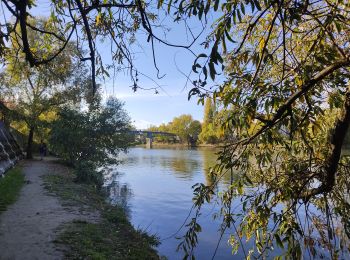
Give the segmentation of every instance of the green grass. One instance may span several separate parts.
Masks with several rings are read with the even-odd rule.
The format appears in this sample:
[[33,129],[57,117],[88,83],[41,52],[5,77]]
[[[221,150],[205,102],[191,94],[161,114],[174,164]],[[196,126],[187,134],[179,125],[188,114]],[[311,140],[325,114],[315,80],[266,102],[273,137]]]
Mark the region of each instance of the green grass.
[[24,175],[22,174],[22,170],[21,168],[17,166],[17,167],[10,169],[3,178],[0,178],[0,214],[6,210],[8,206],[14,203],[17,199],[20,191],[24,183]]
[[91,223],[83,221],[74,221],[63,226],[59,236],[56,242],[63,245],[68,248],[65,253],[66,259],[159,259],[156,250],[153,248],[159,243],[156,237],[150,236],[144,232],[135,230],[127,218],[123,208],[112,206],[106,202],[105,195],[97,190],[93,185],[77,183],[75,183],[73,174],[61,175],[49,175],[44,178],[46,187],[50,192],[59,196],[62,200],[63,205],[67,206],[71,205],[83,207],[85,211],[88,209],[100,212],[101,218],[98,223]]

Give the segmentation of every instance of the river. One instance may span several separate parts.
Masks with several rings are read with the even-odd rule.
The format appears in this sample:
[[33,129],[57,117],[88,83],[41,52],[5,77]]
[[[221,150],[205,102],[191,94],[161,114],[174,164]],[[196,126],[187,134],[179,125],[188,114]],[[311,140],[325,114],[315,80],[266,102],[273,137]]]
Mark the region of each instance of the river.
[[[180,241],[175,238],[183,235],[186,229],[181,227],[188,216],[192,205],[192,186],[196,183],[209,183],[208,168],[214,164],[216,160],[215,150],[211,149],[157,149],[133,148],[127,154],[121,156],[121,164],[108,174],[107,182],[111,203],[122,205],[128,212],[131,222],[135,227],[146,231],[150,234],[156,234],[162,242],[158,248],[159,254],[165,256],[169,259],[182,259],[184,252],[177,252],[176,248]],[[195,252],[196,259],[211,259],[219,240],[219,220],[213,220],[213,214],[219,206],[214,202],[205,207],[199,222],[203,229],[199,237],[199,244]],[[227,243],[229,234],[225,234],[215,255],[215,259],[232,259],[231,249]],[[233,258],[240,259],[244,258],[243,252],[238,252]],[[228,179],[224,179],[217,188],[220,189],[228,183]]]
[[[192,206],[192,186],[197,183],[212,184],[208,169],[215,164],[217,156],[214,149],[189,149],[169,148],[159,149],[131,148],[129,152],[120,156],[121,163],[110,170],[106,175],[106,185],[108,187],[110,203],[119,204],[125,208],[133,225],[138,229],[144,230],[151,234],[157,235],[160,239],[161,243],[157,249],[160,255],[170,259],[183,259],[183,252],[177,252],[176,249],[181,240],[176,238],[183,235],[187,228],[183,226],[185,220],[187,224],[191,218],[190,210]],[[199,235],[199,244],[195,250],[196,259],[212,259],[215,252],[215,259],[245,259],[244,249],[240,248],[237,254],[232,255],[230,246],[228,244],[229,234],[235,234],[233,229],[227,231],[222,238],[217,251],[215,251],[220,235],[219,229],[220,219],[214,219],[212,215],[220,209],[218,203],[213,200],[210,204],[205,206],[199,219],[199,223],[202,227],[202,231]],[[217,186],[217,192],[224,189],[230,183],[230,176],[224,176]],[[317,251],[327,258],[330,258],[329,252],[324,248],[317,246]],[[318,214],[317,209],[312,204],[308,206],[310,212]],[[305,223],[305,212],[300,209],[299,214],[300,219]],[[269,257],[281,254],[281,250],[276,247],[274,251]],[[253,246],[251,240],[244,246],[246,250]],[[345,259],[350,259],[348,252],[341,256]],[[313,258],[305,252],[305,259]],[[233,210],[239,201],[233,201]],[[339,220],[335,219],[336,225],[340,225]]]

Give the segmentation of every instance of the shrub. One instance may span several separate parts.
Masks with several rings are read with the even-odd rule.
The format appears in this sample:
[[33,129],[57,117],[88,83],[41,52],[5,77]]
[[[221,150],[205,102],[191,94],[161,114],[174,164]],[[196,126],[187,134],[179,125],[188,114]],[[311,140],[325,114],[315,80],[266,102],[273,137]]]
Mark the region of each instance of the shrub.
[[84,111],[68,108],[62,109],[58,114],[58,119],[53,122],[52,127],[50,141],[51,150],[60,156],[76,169],[78,181],[91,182],[102,184],[102,176],[97,170],[98,168],[118,163],[117,157],[120,152],[126,152],[132,141],[132,137],[129,132],[130,126],[130,119],[123,107],[123,103],[116,99],[109,99],[105,106],[96,106],[88,111]]

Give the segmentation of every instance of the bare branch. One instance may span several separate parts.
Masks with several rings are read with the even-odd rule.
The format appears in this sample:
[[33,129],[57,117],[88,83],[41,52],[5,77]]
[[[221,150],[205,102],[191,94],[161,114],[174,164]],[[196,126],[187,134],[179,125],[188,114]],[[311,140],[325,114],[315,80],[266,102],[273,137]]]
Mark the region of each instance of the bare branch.
[[95,92],[97,88],[96,85],[96,78],[95,59],[95,52],[92,35],[91,32],[89,23],[87,19],[86,12],[85,14],[84,9],[80,0],[76,0],[77,5],[82,16],[84,26],[88,40],[88,42],[90,53],[91,69],[92,77],[93,91]]

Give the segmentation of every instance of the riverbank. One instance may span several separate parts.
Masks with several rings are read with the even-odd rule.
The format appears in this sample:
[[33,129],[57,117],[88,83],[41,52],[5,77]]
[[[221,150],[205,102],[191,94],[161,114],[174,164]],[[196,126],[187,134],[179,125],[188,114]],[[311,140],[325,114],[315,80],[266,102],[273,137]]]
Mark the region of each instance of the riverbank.
[[123,209],[111,206],[106,202],[103,193],[97,191],[93,185],[75,183],[72,169],[61,164],[56,160],[52,158],[43,161],[33,160],[21,161],[22,171],[25,177],[25,184],[19,194],[18,200],[0,215],[0,246],[1,258],[8,259],[62,259],[66,258],[83,259],[158,259],[157,252],[153,247],[157,244],[157,240],[140,231],[136,231],[128,220]]

